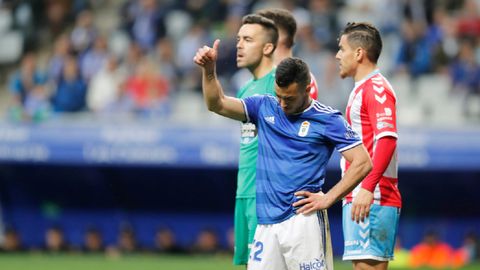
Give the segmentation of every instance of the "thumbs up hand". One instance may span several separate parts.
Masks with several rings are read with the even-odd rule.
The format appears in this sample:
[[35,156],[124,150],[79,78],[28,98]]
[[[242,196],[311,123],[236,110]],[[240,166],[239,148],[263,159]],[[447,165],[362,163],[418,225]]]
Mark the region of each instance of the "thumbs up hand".
[[218,49],[220,41],[218,38],[214,43],[212,47],[204,46],[198,49],[198,50],[193,60],[196,64],[203,68],[211,70],[214,68],[218,57]]

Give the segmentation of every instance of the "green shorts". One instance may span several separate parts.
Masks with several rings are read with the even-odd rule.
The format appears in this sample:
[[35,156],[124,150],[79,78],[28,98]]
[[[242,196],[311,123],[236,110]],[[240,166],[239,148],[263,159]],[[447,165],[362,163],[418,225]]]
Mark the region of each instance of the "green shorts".
[[233,265],[246,265],[248,261],[250,248],[249,247],[253,240],[257,224],[256,207],[256,202],[255,198],[237,198],[235,206],[234,227],[234,235],[235,241],[233,261]]

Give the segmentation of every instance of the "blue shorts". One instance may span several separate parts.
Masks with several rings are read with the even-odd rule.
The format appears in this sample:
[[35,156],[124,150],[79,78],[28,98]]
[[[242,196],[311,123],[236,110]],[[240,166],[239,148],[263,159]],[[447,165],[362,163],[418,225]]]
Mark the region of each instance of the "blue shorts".
[[350,203],[343,206],[343,221],[344,249],[343,260],[357,260],[370,259],[378,261],[387,261],[393,259],[394,249],[400,214],[400,208],[373,204],[371,206],[369,217],[362,222],[357,223],[351,219],[351,212],[352,204]]

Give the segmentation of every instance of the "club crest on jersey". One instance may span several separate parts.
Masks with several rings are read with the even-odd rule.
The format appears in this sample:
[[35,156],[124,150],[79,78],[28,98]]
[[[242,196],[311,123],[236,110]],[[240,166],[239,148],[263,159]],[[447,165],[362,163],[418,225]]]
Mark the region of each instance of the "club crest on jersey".
[[388,108],[384,108],[385,114],[387,116],[391,116],[392,114],[392,110],[391,109],[387,107]]
[[310,122],[306,121],[303,121],[301,125],[298,134],[301,137],[305,137],[308,133],[310,125]]

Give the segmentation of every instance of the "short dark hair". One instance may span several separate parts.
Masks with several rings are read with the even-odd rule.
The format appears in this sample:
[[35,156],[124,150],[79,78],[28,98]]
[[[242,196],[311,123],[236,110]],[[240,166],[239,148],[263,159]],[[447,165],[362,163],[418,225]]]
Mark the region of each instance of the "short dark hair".
[[242,19],[242,25],[249,24],[258,24],[260,25],[266,30],[267,34],[268,42],[273,44],[275,49],[277,45],[279,33],[278,35],[278,29],[275,25],[275,24],[272,20],[262,16],[255,14],[251,14],[244,16]]
[[285,9],[275,8],[269,8],[267,9],[263,9],[256,12],[259,15],[267,18],[273,21],[277,27],[279,31],[282,30],[286,33],[286,44],[285,44],[287,48],[292,48],[294,44],[294,40],[296,33],[297,29],[297,25],[296,21],[291,12]]
[[383,44],[381,38],[379,31],[376,27],[369,23],[365,22],[349,22],[339,36],[346,35],[348,42],[353,48],[360,47],[366,50],[367,54],[367,58],[373,63],[377,63],[379,57],[381,53]]
[[293,57],[287,57],[279,63],[276,69],[275,78],[276,84],[280,87],[288,87],[291,83],[296,83],[303,88],[309,85],[311,80],[310,76],[310,72],[308,66],[304,61],[299,58]]

